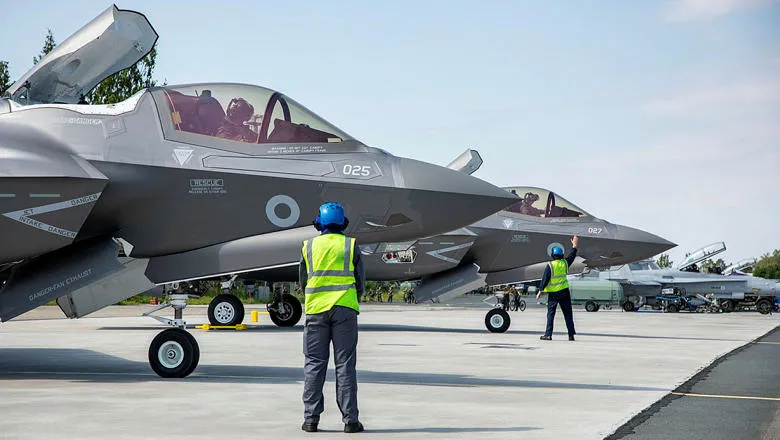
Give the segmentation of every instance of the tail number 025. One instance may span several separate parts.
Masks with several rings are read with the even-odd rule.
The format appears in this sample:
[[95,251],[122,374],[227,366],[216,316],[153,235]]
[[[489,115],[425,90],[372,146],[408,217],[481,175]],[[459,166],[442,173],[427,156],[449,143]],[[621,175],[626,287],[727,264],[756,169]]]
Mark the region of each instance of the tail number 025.
[[361,176],[366,177],[370,175],[372,169],[371,165],[358,165],[344,164],[342,171],[343,175],[359,177]]

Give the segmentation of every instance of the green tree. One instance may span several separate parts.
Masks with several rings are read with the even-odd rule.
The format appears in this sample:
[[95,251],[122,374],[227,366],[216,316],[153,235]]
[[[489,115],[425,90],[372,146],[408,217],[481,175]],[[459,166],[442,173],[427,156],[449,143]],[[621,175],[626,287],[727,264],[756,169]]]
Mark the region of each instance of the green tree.
[[753,275],[759,277],[769,279],[780,279],[780,250],[775,249],[772,254],[766,254],[760,258],[758,262],[757,262],[753,271]]
[[56,43],[53,36],[51,29],[47,29],[47,34],[45,38],[44,44],[40,55],[33,57],[33,64],[35,65],[42,60],[43,57],[49,53],[56,47]]
[[4,93],[7,88],[12,84],[10,80],[10,75],[8,69],[8,61],[0,61],[0,97]]
[[669,259],[669,255],[665,253],[663,253],[658,257],[656,261],[657,265],[661,268],[670,268],[674,262]]

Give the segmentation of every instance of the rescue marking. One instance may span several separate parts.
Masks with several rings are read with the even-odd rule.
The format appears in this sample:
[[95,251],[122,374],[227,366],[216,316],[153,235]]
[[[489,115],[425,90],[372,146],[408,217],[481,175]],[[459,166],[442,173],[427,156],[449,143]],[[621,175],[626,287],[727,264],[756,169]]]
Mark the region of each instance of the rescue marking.
[[472,246],[473,242],[463,244],[426,252],[429,255],[435,258],[448,262],[456,264],[460,261],[440,254],[443,253],[453,251],[465,248]]
[[94,202],[99,199],[101,193],[96,193],[90,195],[31,208],[4,213],[1,215],[26,225],[52,234],[74,239],[77,234],[76,232],[61,228],[30,218],[35,215],[58,211]]
[[780,398],[768,397],[744,396],[722,395],[697,394],[693,393],[688,393],[672,392],[671,394],[680,396],[693,397],[716,398],[736,399],[755,400],[776,401],[780,401]]

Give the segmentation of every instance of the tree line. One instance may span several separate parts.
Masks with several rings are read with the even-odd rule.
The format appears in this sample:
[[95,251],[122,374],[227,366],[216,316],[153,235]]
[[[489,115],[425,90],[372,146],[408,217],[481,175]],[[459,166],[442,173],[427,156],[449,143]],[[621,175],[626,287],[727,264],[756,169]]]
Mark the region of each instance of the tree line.
[[[90,104],[111,104],[121,102],[140,90],[158,85],[158,83],[153,77],[157,54],[156,45],[151,51],[134,65],[105,79],[81,99]],[[41,52],[33,57],[33,66],[37,64],[57,46],[52,31],[48,29],[44,41]],[[8,61],[0,60],[0,97],[13,83],[10,77]]]

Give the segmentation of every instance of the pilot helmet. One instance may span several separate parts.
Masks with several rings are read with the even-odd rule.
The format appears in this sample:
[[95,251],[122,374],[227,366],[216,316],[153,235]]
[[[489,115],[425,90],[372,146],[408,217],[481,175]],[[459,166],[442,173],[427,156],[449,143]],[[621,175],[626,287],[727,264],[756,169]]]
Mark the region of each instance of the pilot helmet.
[[232,123],[238,125],[249,120],[254,112],[254,107],[242,98],[233,98],[229,104],[226,113],[227,120]]

